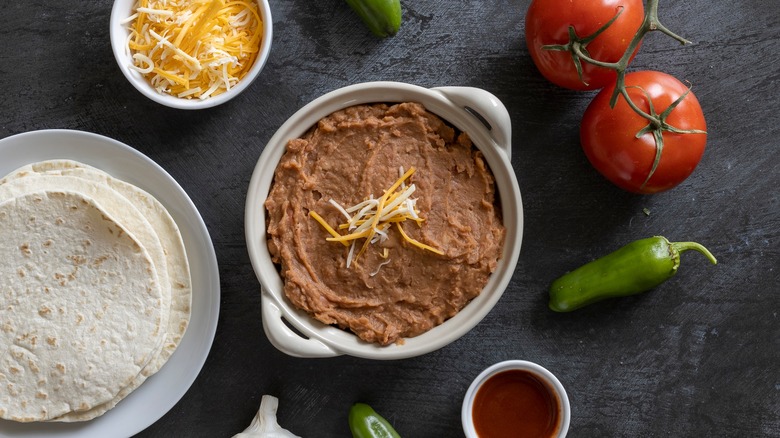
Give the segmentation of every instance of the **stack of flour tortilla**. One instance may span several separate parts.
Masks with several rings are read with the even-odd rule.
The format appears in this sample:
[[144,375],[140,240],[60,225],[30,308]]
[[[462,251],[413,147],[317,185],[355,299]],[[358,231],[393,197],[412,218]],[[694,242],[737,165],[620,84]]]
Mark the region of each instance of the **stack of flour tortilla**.
[[106,413],[163,366],[180,343],[190,318],[191,284],[188,261],[179,228],[164,206],[149,193],[93,167],[69,160],[53,160],[25,166],[0,179],[0,418],[22,422],[39,421],[86,421]]

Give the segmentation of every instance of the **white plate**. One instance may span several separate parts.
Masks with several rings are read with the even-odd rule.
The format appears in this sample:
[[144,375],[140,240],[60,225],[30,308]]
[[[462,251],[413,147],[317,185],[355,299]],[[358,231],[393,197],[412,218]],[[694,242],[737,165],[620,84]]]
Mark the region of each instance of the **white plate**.
[[168,210],[180,228],[190,264],[192,279],[192,312],[190,324],[179,346],[165,366],[106,414],[91,421],[78,423],[18,423],[0,420],[0,437],[21,436],[48,437],[126,437],[134,435],[154,423],[177,403],[195,380],[205,361],[213,341],[218,319],[220,295],[219,273],[214,249],[207,229],[198,211],[186,193],[168,173],[149,158],[132,148],[115,140],[95,134],[70,130],[44,130],[20,134],[0,140],[0,177],[26,164],[49,159],[73,159],[105,171],[113,176],[142,188],[157,198]]

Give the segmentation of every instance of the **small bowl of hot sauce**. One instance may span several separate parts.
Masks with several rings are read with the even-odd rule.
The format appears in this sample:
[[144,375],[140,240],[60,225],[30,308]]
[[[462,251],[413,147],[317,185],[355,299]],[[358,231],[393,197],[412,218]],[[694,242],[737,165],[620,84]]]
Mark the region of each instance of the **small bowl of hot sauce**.
[[558,379],[545,368],[535,363],[521,360],[511,360],[498,363],[484,370],[472,383],[466,393],[462,408],[462,422],[466,438],[502,438],[506,437],[541,438],[562,438],[566,436],[570,421],[570,405],[565,389]]

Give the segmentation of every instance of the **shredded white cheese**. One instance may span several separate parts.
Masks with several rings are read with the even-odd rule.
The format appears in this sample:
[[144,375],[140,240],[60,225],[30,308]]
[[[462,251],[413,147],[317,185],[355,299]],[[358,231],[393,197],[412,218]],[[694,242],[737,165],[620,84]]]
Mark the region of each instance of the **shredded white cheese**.
[[[373,195],[358,204],[345,208],[333,199],[328,200],[346,219],[345,223],[340,224],[337,228],[347,230],[349,234],[341,235],[318,214],[310,210],[309,215],[318,222],[332,236],[325,239],[329,241],[339,242],[350,247],[347,255],[346,268],[350,267],[369,245],[388,240],[388,229],[394,224],[405,240],[416,247],[442,255],[442,251],[413,239],[406,234],[401,226],[401,222],[411,220],[419,224],[423,221],[416,208],[416,200],[410,197],[416,190],[415,184],[406,185],[406,181],[416,171],[413,167],[404,173],[401,167],[399,179],[378,199],[374,199]],[[384,249],[383,258],[388,259],[379,265],[376,271],[370,275],[374,277],[381,267],[389,263],[387,247]],[[357,239],[365,239],[360,251],[355,255],[355,247]]]
[[390,263],[390,261],[392,260],[388,259],[387,260],[381,263],[377,266],[376,270],[369,274],[372,277],[377,275],[378,274],[382,267]]

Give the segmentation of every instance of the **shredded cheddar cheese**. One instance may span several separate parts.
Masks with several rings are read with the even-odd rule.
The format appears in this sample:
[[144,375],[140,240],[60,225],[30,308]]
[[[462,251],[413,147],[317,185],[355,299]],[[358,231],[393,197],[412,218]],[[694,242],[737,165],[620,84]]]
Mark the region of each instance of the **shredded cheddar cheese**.
[[[410,220],[419,224],[425,220],[419,217],[419,212],[416,208],[416,199],[410,198],[417,188],[414,184],[406,185],[407,181],[415,171],[414,166],[407,171],[399,170],[400,176],[392,186],[386,190],[380,198],[376,199],[372,196],[358,204],[345,208],[333,199],[328,200],[345,218],[345,222],[336,227],[341,230],[347,230],[347,234],[340,234],[332,227],[316,212],[310,210],[309,215],[321,225],[331,236],[325,239],[329,241],[337,242],[350,247],[346,263],[347,269],[373,243],[384,241],[388,238],[388,231],[391,226],[395,225],[404,239],[409,243],[421,249],[442,255],[442,251],[411,238],[401,227],[401,223]],[[381,267],[390,262],[388,248],[384,248],[381,257],[386,260],[379,265],[376,271],[369,275],[375,276]],[[360,239],[365,239],[357,254],[354,254],[356,243]]]
[[130,67],[143,75],[158,92],[184,98],[204,99],[221,94],[231,89],[248,73],[256,58],[260,48],[263,26],[256,2],[252,0],[139,0],[134,8],[135,13],[125,20],[129,28],[127,48],[132,55],[133,63]]

